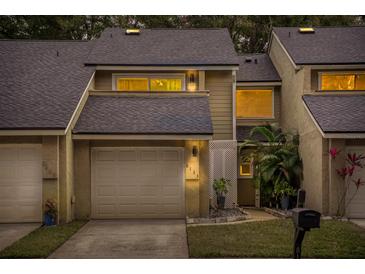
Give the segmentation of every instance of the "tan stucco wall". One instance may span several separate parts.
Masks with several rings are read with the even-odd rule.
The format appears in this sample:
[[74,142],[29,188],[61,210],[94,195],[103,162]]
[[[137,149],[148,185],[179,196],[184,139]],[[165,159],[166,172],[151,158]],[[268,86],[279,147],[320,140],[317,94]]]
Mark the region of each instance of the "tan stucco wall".
[[327,149],[326,140],[324,140],[304,107],[302,100],[302,95],[311,92],[311,76],[310,69],[304,66],[300,70],[296,71],[293,65],[274,37],[272,41],[271,48],[269,54],[278,72],[282,79],[281,96],[281,113],[280,122],[283,129],[288,131],[293,129],[299,133],[300,137],[300,153],[303,160],[303,168],[304,178],[302,184],[307,193],[306,206],[324,213],[327,211],[327,199],[325,191],[327,189],[328,181]]
[[191,156],[192,145],[197,145],[199,148],[198,158],[199,157],[199,180],[185,180],[185,193],[186,215],[191,217],[206,216],[209,210],[209,199],[208,180],[209,164],[208,141],[159,141],[127,140],[107,140],[103,141],[74,141],[74,161],[75,167],[74,171],[75,209],[75,219],[86,219],[90,218],[91,208],[91,166],[90,151],[92,147],[114,147],[133,146],[137,147],[142,146],[161,146],[184,147],[185,151],[184,155],[185,159],[185,165],[187,165]]
[[58,178],[59,174],[58,165],[58,136],[44,136],[42,139],[42,154],[43,176],[43,186],[42,193],[43,201],[42,203],[44,207],[46,199],[51,199],[55,201],[59,211],[59,183]]
[[89,219],[91,210],[91,189],[90,184],[91,180],[90,151],[89,141],[75,141],[74,144],[74,162],[75,166],[74,171],[74,180],[75,202],[75,219]]
[[59,212],[59,223],[65,223],[70,222],[73,218],[73,207],[72,203],[73,189],[73,143],[70,131],[67,135],[59,137],[59,195],[60,199]]

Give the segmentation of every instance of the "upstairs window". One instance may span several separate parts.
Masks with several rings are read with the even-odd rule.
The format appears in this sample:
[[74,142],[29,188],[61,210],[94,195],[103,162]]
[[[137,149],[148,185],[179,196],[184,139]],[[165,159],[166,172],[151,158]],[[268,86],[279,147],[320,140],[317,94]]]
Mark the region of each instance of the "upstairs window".
[[237,90],[236,95],[236,117],[239,119],[256,119],[254,118],[263,119],[269,119],[274,118],[273,105],[273,89],[243,89],[241,90]]
[[365,72],[337,72],[335,73],[320,73],[320,90],[325,91],[358,91],[365,90]]
[[118,90],[129,91],[148,91],[149,89],[148,78],[119,78],[117,82],[117,88]]
[[125,92],[174,92],[181,91],[185,90],[185,74],[169,74],[163,75],[149,74],[144,75],[140,74],[132,75],[126,75],[119,74],[117,75],[113,75],[114,89]]

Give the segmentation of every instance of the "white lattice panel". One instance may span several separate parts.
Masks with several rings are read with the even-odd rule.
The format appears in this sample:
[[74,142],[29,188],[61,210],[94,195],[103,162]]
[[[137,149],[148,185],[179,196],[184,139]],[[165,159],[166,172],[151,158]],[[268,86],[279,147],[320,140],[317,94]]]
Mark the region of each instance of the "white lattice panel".
[[229,191],[226,196],[226,200],[225,205],[228,209],[234,207],[237,203],[237,142],[232,140],[219,140],[215,141],[210,141],[209,144],[210,166],[209,173],[210,193],[210,197],[213,203],[216,204],[216,196],[212,187],[214,179],[225,178],[231,180],[231,185]]

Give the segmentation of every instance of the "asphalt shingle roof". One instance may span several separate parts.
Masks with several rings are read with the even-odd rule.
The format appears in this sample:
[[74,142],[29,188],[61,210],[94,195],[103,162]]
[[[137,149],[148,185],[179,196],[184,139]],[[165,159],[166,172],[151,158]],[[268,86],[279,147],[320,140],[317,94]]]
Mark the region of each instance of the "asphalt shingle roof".
[[92,43],[77,41],[35,41],[13,40],[0,40],[0,129],[65,129],[94,70],[92,67],[84,67],[84,61]]
[[365,133],[365,95],[304,95],[303,100],[314,118],[324,133]]
[[356,64],[358,63],[365,64],[365,27],[314,27],[316,33],[299,33],[299,27],[281,27],[272,29],[278,37],[283,45],[286,49],[293,60],[297,64]]
[[236,135],[237,142],[238,141],[243,141],[249,139],[251,139],[262,142],[266,142],[267,140],[263,135],[256,133],[251,137],[250,135],[251,131],[254,127],[255,126],[237,126]]
[[100,38],[95,41],[95,45],[88,58],[86,63],[90,64],[109,65],[238,65],[237,57],[231,37],[227,29],[141,29],[140,34],[136,35],[126,35],[125,30],[118,28],[108,28],[102,34]]
[[134,96],[90,96],[73,131],[74,133],[85,134],[209,134],[213,133],[208,100],[207,96],[141,96]]
[[246,54],[239,56],[239,70],[237,73],[237,82],[261,82],[282,81],[279,75],[271,61],[271,60],[267,54]]

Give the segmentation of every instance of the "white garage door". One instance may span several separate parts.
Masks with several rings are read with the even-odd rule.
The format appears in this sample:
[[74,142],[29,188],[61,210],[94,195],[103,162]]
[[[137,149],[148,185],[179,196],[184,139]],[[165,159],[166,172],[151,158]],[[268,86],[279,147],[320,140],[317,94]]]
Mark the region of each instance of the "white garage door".
[[[347,210],[347,217],[352,218],[365,218],[365,185],[361,185],[357,190],[356,186],[352,181],[347,194],[347,201],[348,205]],[[355,171],[353,177],[356,180],[360,178],[363,182],[365,179],[365,168],[360,169],[355,167]],[[361,154],[365,156],[365,147],[352,147],[347,149],[347,153],[352,153]],[[365,164],[365,161],[362,162]]]
[[134,147],[132,148],[94,148],[92,151],[92,190],[92,217],[97,219],[120,218],[180,218],[184,217],[184,195],[183,172],[183,148],[150,148]]
[[42,182],[41,145],[19,145],[15,146],[5,145],[0,145],[0,223],[23,222],[38,222],[42,221]]

